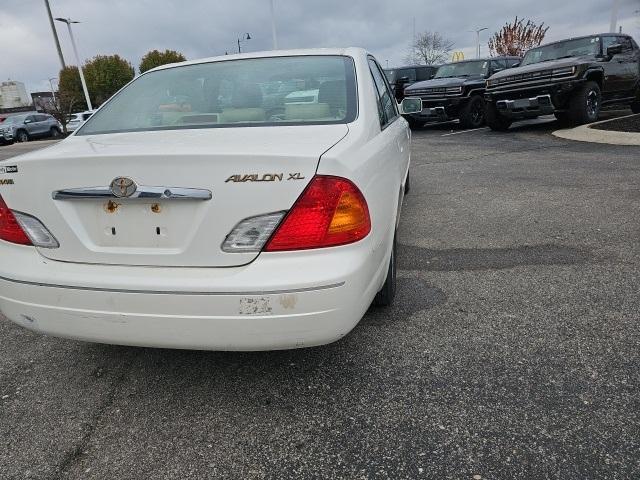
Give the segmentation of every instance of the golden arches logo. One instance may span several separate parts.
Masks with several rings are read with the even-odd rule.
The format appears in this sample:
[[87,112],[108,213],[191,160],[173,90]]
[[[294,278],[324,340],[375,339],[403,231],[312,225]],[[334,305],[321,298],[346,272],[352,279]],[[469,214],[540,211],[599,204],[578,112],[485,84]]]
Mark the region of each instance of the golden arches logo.
[[461,51],[455,51],[453,54],[452,58],[452,62],[463,61],[464,59],[464,53]]

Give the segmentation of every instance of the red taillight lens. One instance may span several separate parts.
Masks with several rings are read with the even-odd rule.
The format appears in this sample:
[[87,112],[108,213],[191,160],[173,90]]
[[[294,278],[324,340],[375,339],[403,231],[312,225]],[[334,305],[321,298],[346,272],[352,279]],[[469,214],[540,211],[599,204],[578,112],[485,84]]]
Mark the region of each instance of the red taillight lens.
[[8,242],[25,245],[32,245],[31,241],[20,226],[11,210],[7,206],[1,195],[0,197],[0,239]]
[[347,179],[330,176],[315,176],[289,212],[266,245],[265,251],[276,251],[310,249],[342,245],[358,241],[367,236],[371,229],[370,217],[366,201],[358,188]]

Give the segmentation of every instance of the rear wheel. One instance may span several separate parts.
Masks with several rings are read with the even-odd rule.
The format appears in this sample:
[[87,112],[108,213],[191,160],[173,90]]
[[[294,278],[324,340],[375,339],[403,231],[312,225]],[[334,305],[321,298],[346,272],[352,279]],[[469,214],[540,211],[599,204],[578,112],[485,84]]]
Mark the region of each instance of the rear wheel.
[[567,114],[572,124],[579,125],[595,122],[598,118],[601,106],[601,91],[599,85],[593,81],[588,81],[570,97]]
[[640,101],[634,101],[630,106],[631,109],[634,114],[639,114],[640,112]]
[[554,115],[555,117],[561,125],[566,125],[570,123],[570,120],[568,115],[567,112],[555,112]]
[[499,113],[494,103],[486,103],[486,122],[490,129],[494,131],[507,131],[513,122],[510,119],[503,116]]
[[397,282],[396,247],[396,239],[394,234],[393,243],[386,280],[381,290],[376,295],[373,302],[374,306],[381,307],[390,306],[395,298]]
[[422,122],[410,117],[406,117],[407,122],[408,122],[411,129],[413,130],[422,128],[425,124],[425,122]]
[[485,122],[485,103],[483,98],[477,95],[473,95],[469,100],[461,112],[460,117],[460,123],[462,127],[467,129],[474,128],[479,128],[483,126]]
[[27,132],[23,130],[19,130],[16,135],[16,141],[21,142],[28,142],[29,140],[29,136]]
[[50,137],[55,138],[56,138],[60,137],[61,133],[59,129],[54,127],[53,126],[50,130]]

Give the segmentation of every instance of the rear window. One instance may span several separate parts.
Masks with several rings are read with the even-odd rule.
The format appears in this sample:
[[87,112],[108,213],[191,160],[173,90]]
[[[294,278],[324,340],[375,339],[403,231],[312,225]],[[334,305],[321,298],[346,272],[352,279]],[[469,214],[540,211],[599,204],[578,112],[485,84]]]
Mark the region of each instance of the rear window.
[[77,135],[192,128],[324,124],[349,123],[357,117],[357,106],[354,62],[349,56],[291,56],[233,60],[174,67],[144,74],[127,86],[90,118],[79,130]]

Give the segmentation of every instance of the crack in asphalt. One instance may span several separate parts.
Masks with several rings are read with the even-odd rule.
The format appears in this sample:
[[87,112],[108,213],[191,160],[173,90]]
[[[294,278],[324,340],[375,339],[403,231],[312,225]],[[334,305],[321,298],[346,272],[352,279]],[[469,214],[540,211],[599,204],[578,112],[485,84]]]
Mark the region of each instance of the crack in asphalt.
[[[133,352],[129,359],[116,369],[119,370],[110,385],[109,389],[104,400],[97,408],[86,425],[86,429],[81,439],[64,454],[56,469],[56,473],[51,478],[51,480],[61,480],[67,477],[69,472],[84,454],[99,423],[105,413],[113,404],[117,394],[121,386],[125,381],[132,368],[133,361],[141,355],[142,349],[128,349],[127,352]],[[100,377],[102,369],[98,366],[91,375]]]

